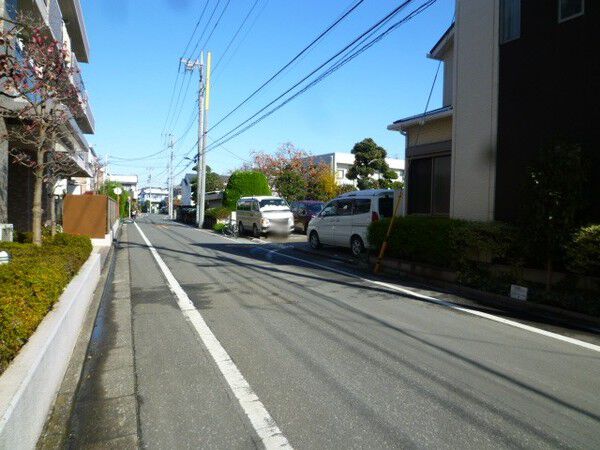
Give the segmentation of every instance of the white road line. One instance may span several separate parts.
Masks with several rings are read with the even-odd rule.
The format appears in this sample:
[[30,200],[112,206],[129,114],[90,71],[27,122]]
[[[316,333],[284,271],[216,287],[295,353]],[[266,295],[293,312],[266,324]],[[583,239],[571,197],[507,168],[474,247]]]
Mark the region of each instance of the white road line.
[[190,321],[208,350],[251,423],[266,449],[273,449],[278,448],[291,449],[292,447],[258,397],[254,392],[233,361],[206,323],[161,257],[138,225],[134,223],[141,236],[166,278],[172,292],[176,295],[178,304],[182,312]]
[[367,283],[379,286],[405,294],[426,300],[432,303],[469,314],[490,320],[527,331],[571,344],[597,352],[600,352],[600,346],[584,341],[559,334],[538,328],[491,314],[468,308],[456,304],[419,293],[412,290],[388,283],[361,277],[355,274],[311,261],[299,258],[282,253],[278,250],[273,250],[268,252],[268,260],[272,259],[273,254],[310,265],[346,276],[355,278]]

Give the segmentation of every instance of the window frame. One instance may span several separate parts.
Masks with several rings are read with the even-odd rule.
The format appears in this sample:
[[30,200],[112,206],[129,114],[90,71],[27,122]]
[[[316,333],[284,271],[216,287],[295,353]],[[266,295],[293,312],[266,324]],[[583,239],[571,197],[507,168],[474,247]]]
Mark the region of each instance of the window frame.
[[503,34],[504,27],[503,22],[506,18],[504,13],[505,3],[506,0],[500,0],[499,21],[498,25],[499,31],[499,43],[500,45],[508,43],[516,40],[521,38],[522,30],[522,1],[518,0],[519,4],[519,8],[518,9],[519,13],[518,22],[518,30],[517,35],[512,37],[508,38]]
[[558,0],[557,5],[558,9],[557,14],[558,22],[559,24],[576,18],[584,15],[585,13],[585,0],[580,0],[581,7],[581,11],[575,14],[565,17],[561,17],[561,4],[563,0]]

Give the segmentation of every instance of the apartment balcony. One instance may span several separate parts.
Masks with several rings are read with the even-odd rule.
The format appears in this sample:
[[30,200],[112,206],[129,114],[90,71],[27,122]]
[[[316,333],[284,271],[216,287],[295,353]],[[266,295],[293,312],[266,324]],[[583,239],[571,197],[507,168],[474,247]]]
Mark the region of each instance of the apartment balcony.
[[78,60],[83,63],[89,63],[89,45],[80,0],[58,0],[64,23],[70,39],[73,52],[77,55]]
[[82,76],[76,55],[73,53],[71,62],[73,70],[72,81],[79,92],[81,97],[81,110],[73,112],[76,120],[83,133],[92,134],[95,132],[95,120],[92,112]]

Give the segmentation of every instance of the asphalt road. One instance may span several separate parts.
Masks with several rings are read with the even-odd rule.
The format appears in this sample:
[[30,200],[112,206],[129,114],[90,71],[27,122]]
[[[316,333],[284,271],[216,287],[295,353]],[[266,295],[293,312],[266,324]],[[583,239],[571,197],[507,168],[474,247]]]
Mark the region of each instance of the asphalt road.
[[[147,448],[261,448],[260,431],[216,362],[214,354],[179,301],[182,294],[188,297],[248,384],[248,388],[292,447],[299,448],[600,448],[600,352],[549,336],[424,301],[384,285],[368,283],[358,277],[329,270],[325,264],[311,265],[283,245],[254,243],[247,239],[229,240],[152,215],[136,221],[185,294],[173,289],[136,226],[127,228],[130,259],[134,353],[141,443]],[[582,336],[589,342],[599,344],[593,336]]]

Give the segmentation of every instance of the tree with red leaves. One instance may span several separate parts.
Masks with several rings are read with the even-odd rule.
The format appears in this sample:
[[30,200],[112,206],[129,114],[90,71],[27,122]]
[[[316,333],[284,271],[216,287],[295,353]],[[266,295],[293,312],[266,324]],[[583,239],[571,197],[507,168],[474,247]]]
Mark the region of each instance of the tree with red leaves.
[[68,176],[70,135],[68,124],[74,112],[78,114],[84,110],[86,99],[73,81],[78,69],[71,62],[71,52],[67,45],[54,39],[48,27],[41,21],[22,14],[14,21],[1,18],[0,27],[0,112],[11,121],[5,134],[0,136],[0,140],[7,140],[13,148],[8,149],[14,162],[31,168],[34,178],[32,217],[33,243],[41,246],[42,214],[42,196],[44,183],[51,189],[60,173]]

